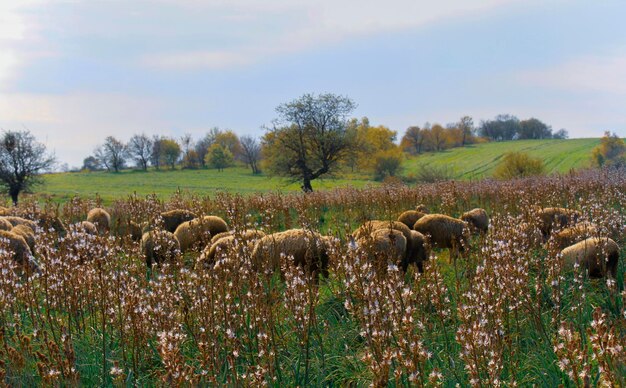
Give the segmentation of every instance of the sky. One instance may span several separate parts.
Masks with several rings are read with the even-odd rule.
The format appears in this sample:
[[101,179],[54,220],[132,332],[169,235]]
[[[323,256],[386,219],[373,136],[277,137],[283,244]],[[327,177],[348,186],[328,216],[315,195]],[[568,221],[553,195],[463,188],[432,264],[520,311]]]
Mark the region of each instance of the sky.
[[276,116],[275,107],[307,93],[334,93],[350,97],[358,105],[353,117],[367,116],[373,125],[384,124],[402,135],[408,126],[434,122],[446,124],[470,114],[476,123],[506,112],[522,119],[536,117],[557,129],[566,128],[572,138],[601,136],[607,129],[626,137],[626,4],[623,0],[583,1],[539,0],[391,0],[381,1],[359,0],[123,0],[0,0],[0,127],[4,130],[29,130],[64,163],[78,167],[109,134],[126,141],[135,133],[157,134],[177,138],[189,132],[196,139],[215,126],[244,135],[260,136]]

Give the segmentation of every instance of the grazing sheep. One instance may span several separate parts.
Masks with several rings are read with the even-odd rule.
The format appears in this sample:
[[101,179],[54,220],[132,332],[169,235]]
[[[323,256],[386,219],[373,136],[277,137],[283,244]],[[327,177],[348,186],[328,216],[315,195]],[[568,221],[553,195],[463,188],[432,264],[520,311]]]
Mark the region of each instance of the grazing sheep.
[[211,236],[228,231],[228,227],[226,223],[222,218],[215,216],[205,216],[203,217],[184,222],[177,227],[174,233],[180,244],[181,251],[184,252],[197,247],[198,245],[205,244],[211,240]]
[[109,213],[105,210],[101,208],[94,208],[89,211],[87,215],[87,219],[86,220],[94,224],[100,234],[103,234],[110,231],[111,221],[111,217]]
[[428,209],[424,204],[421,204],[417,206],[415,210],[422,213],[429,214],[429,210]]
[[[311,274],[315,277],[319,273],[326,277],[328,276],[328,264],[329,260],[328,251],[328,240],[318,233],[312,231],[301,229],[293,229],[264,236],[256,243],[252,253],[252,260],[253,268],[258,271],[262,269],[273,271],[280,270],[282,264],[292,264],[303,268],[306,274]],[[280,262],[285,260],[290,260],[287,262]],[[292,260],[289,256],[293,256]]]
[[429,214],[417,221],[413,229],[421,233],[429,238],[429,242],[435,247],[442,248],[448,248],[450,251],[450,256],[456,258],[459,252],[463,252],[468,245],[468,235],[469,227],[467,222],[441,214]]
[[2,206],[0,206],[0,216],[4,216],[12,214],[11,213],[10,209]]
[[212,236],[211,240],[211,244],[215,243],[215,242],[224,237],[225,237],[229,236],[233,234],[233,231],[228,231],[224,232],[218,233]]
[[427,213],[415,210],[407,210],[409,211],[405,211],[398,217],[397,221],[404,223],[410,229],[412,229],[413,225],[421,218],[427,214]]
[[161,213],[160,215],[163,220],[163,228],[169,232],[174,233],[178,226],[185,222],[190,221],[198,217],[197,215],[188,210],[180,209],[176,209]]
[[13,258],[18,264],[23,265],[30,263],[31,251],[27,243],[23,237],[12,232],[0,230],[0,243],[11,251],[13,252]]
[[409,242],[410,238],[410,231],[412,230],[403,223],[399,221],[388,221],[372,220],[365,223],[355,230],[352,235],[354,240],[358,240],[370,234],[374,231],[378,229],[388,229],[388,228],[400,231]]
[[119,236],[126,236],[130,237],[132,241],[139,241],[142,236],[142,229],[141,225],[134,221],[130,220],[123,220],[117,224],[116,233]]
[[552,235],[552,238],[557,248],[561,250],[576,243],[591,237],[597,236],[598,232],[596,226],[589,222],[582,222],[570,227],[566,228]]
[[537,210],[537,217],[539,221],[539,227],[545,240],[548,238],[555,227],[562,228],[575,224],[582,215],[577,211],[565,208],[550,207]]
[[[225,253],[238,246],[240,255],[243,255],[243,246],[246,245],[250,252],[251,252],[257,240],[258,240],[265,236],[265,233],[259,230],[250,229],[244,231],[240,234],[236,234],[228,232],[219,233],[212,239],[212,243],[205,248],[199,257],[195,267],[204,266],[204,267],[214,264],[216,255],[221,253]],[[236,240],[240,243],[236,245]],[[219,239],[215,239],[215,237],[220,237]]]
[[159,264],[160,263],[174,260],[180,252],[180,245],[176,237],[171,232],[163,230],[154,230],[143,234],[141,241],[140,248],[148,266],[151,267],[153,263]]
[[13,226],[9,221],[2,217],[0,217],[0,230],[4,230],[9,231],[13,228]]
[[97,235],[98,233],[97,227],[91,222],[87,221],[82,221],[80,222],[75,224],[74,227],[76,231],[84,233],[91,235]]
[[619,261],[619,247],[616,242],[609,238],[588,238],[562,250],[561,255],[565,265],[572,266],[576,263],[588,271],[590,277],[595,278],[605,277],[607,274],[614,278],[616,277],[618,261]]
[[21,217],[13,216],[5,216],[4,219],[10,222],[13,227],[17,226],[18,225],[25,225],[29,227],[34,231],[37,230],[37,224],[33,221]]
[[409,264],[415,264],[420,272],[423,272],[423,262],[428,260],[430,255],[430,251],[427,238],[421,233],[415,230],[411,230],[411,235],[410,242],[405,259],[402,263],[402,269],[406,272]]
[[388,258],[393,260],[394,264],[399,265],[404,261],[406,257],[408,240],[401,231],[389,228],[382,228],[380,229],[373,230],[369,236],[364,236],[357,240],[357,245],[369,248],[375,253],[374,257],[376,266],[383,270],[387,268],[387,262],[381,262],[380,260],[384,258]]
[[31,253],[35,254],[35,247],[36,243],[35,238],[35,232],[31,228],[24,224],[20,224],[12,228],[11,232],[17,235],[22,237],[26,242],[29,248]]
[[51,229],[55,231],[59,236],[64,236],[67,234],[67,230],[65,226],[61,220],[56,216],[51,214],[45,213],[41,213],[38,217],[37,223],[43,228],[43,230],[47,231]]
[[485,234],[488,232],[489,224],[489,218],[485,210],[481,208],[475,208],[467,212],[463,213],[460,219],[468,223],[471,231],[475,234]]

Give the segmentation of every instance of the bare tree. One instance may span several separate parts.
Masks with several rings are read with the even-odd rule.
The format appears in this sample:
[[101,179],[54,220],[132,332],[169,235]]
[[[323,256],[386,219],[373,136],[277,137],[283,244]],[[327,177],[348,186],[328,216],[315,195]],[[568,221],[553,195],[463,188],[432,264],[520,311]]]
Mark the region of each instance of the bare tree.
[[163,142],[164,138],[154,134],[152,141],[152,148],[150,156],[150,163],[154,166],[156,170],[159,170],[163,156]]
[[260,159],[261,155],[261,147],[258,141],[254,138],[250,136],[242,136],[240,139],[241,151],[241,155],[243,160],[247,165],[251,167],[253,174],[259,174],[260,170],[258,167],[258,163]]
[[117,172],[125,166],[127,154],[127,148],[125,144],[112,136],[108,136],[105,140],[104,144],[96,150],[96,157],[106,166],[109,171]]
[[35,137],[27,130],[25,131],[4,131],[0,140],[0,186],[10,195],[14,205],[17,205],[19,194],[24,191],[28,191],[34,186],[41,183],[40,173],[53,167],[55,162],[55,158],[47,153],[45,145],[36,141]]
[[129,154],[136,162],[139,167],[145,171],[146,171],[152,150],[152,141],[145,133],[140,135],[134,135],[130,140],[128,146],[128,150]]

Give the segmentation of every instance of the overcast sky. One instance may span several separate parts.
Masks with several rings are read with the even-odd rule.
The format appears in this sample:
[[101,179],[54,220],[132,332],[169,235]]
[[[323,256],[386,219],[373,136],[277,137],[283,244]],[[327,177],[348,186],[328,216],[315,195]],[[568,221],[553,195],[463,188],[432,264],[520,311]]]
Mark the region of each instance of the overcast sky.
[[176,137],[190,132],[196,139],[213,126],[232,129],[239,134],[262,135],[261,125],[271,123],[277,105],[308,93],[330,92],[350,96],[358,105],[355,117],[368,116],[373,124],[386,124],[401,135],[408,126],[432,122],[448,123],[470,114],[476,122],[506,112],[522,118],[537,117],[557,129],[566,128],[572,137],[598,137],[607,129],[626,137],[626,2],[622,0],[585,1],[515,0],[375,0],[216,0],[104,1],[0,0],[0,129],[13,130],[29,129],[55,153],[60,161],[77,167],[108,134],[127,141],[133,133],[159,134]]

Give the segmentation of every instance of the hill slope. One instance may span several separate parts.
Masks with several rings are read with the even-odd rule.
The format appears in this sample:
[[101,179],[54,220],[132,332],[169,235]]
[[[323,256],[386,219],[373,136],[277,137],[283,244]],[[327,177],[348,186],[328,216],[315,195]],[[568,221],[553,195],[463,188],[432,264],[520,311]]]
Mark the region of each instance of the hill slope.
[[[167,198],[179,189],[201,194],[211,194],[218,190],[243,193],[250,193],[276,190],[289,191],[298,191],[300,186],[285,179],[261,175],[253,176],[248,168],[234,167],[220,172],[215,170],[137,171],[125,171],[117,174],[102,172],[49,174],[44,177],[46,185],[38,189],[39,193],[49,195],[58,201],[63,201],[74,195],[93,197],[97,192],[106,202],[135,193],[142,196],[154,193]],[[588,167],[591,150],[599,143],[599,139],[574,139],[572,140],[537,140],[488,143],[453,149],[438,153],[429,153],[405,160],[403,175],[415,173],[422,164],[437,166],[449,166],[457,179],[477,179],[490,176],[504,153],[515,151],[523,151],[545,160],[547,172],[566,172],[573,168]],[[369,175],[352,175],[339,178],[313,181],[314,189],[325,189],[349,185],[357,187],[378,183],[370,180]]]

